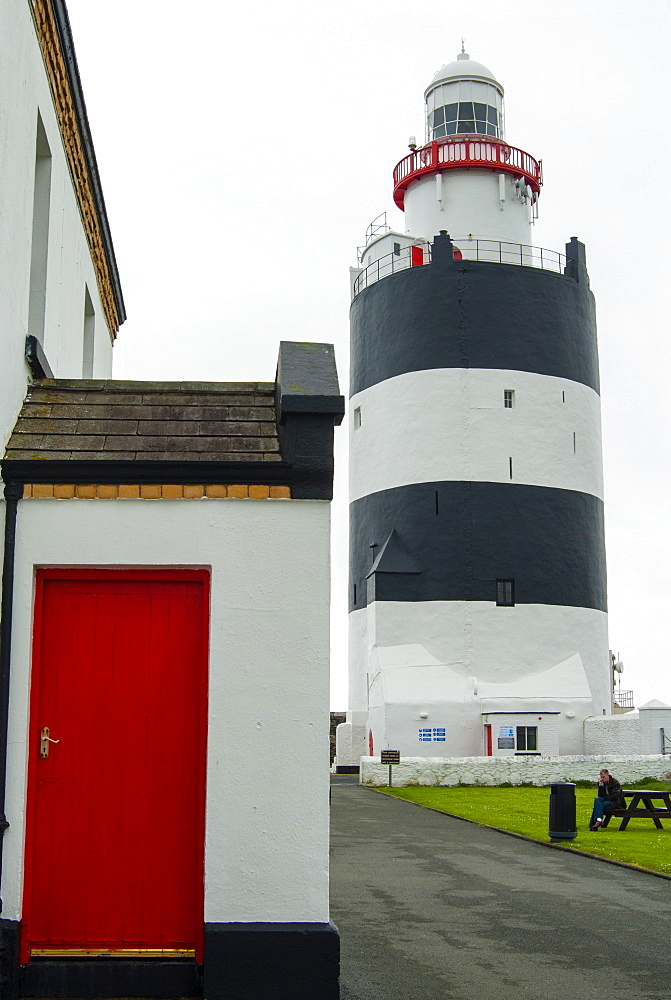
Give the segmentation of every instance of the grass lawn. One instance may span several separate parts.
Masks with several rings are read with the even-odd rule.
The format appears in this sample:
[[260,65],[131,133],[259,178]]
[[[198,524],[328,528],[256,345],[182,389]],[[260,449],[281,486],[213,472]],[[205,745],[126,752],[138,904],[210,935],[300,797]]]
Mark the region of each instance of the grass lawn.
[[[550,787],[477,787],[473,786],[439,787],[410,786],[404,788],[380,789],[388,794],[476,821],[480,823],[548,842]],[[618,831],[620,818],[612,818],[607,829],[592,834],[587,827],[597,786],[576,787],[577,818],[578,836],[564,844],[593,854],[636,865],[666,874],[671,875],[671,820],[664,821],[664,830],[658,830],[651,819],[632,819],[625,831]],[[671,783],[648,779],[640,783],[624,783],[626,788],[671,789]]]

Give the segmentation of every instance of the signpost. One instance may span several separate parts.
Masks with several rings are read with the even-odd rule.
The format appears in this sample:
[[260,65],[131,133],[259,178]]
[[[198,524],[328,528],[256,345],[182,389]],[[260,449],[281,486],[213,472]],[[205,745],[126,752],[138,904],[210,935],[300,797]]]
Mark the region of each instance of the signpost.
[[400,764],[400,750],[388,750],[381,750],[381,764],[387,764],[389,768],[388,787],[392,787],[392,765],[396,764]]

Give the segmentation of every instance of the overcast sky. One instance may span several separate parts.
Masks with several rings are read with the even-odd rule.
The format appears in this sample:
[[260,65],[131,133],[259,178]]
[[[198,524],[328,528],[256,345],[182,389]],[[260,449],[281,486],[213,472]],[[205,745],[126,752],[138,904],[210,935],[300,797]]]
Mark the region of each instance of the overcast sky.
[[[532,243],[559,251],[573,234],[586,242],[591,285],[597,300],[602,384],[611,647],[625,660],[622,688],[633,688],[637,705],[655,697],[671,703],[669,622],[671,606],[671,429],[669,419],[671,364],[667,271],[671,250],[669,162],[671,127],[666,105],[671,6],[667,0],[567,0],[524,7],[520,2],[399,0],[225,3],[207,0],[188,5],[174,0],[67,0],[128,315],[115,347],[115,377],[144,379],[273,380],[280,339],[334,342],[343,390],[347,392],[349,273],[369,222],[384,209],[395,228],[405,228],[392,200],[391,169],[406,154],[408,135],[423,136],[423,91],[440,65],[455,58],[464,35],[468,53],[493,71],[505,88],[507,140],[543,160],[545,184]],[[344,424],[338,431],[333,563],[332,708],[347,706],[347,436]]]

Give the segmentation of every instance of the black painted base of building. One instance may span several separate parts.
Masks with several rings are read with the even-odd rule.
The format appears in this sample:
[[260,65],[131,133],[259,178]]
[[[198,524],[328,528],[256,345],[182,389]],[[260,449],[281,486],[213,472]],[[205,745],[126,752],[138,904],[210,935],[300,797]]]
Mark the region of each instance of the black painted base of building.
[[205,925],[204,996],[209,1000],[319,1000],[339,1000],[339,966],[340,944],[339,933],[333,922],[323,924],[303,923],[211,923]]
[[336,774],[360,774],[360,765],[336,765]]
[[113,998],[196,998],[205,996],[210,1000],[300,1000],[339,1000],[339,932],[333,923],[209,923],[205,925],[205,954],[203,966],[187,961],[100,959],[33,959],[27,966],[19,967],[20,922],[1,920],[0,925],[0,1000],[17,1000],[21,998],[75,998],[81,1000],[109,1000]]

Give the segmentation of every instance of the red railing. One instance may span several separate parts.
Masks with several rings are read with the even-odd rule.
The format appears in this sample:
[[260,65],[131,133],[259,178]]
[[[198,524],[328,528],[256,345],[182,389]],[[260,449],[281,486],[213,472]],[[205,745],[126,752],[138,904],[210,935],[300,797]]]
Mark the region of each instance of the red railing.
[[529,154],[500,140],[483,138],[457,138],[442,142],[435,141],[420,149],[414,151],[399,162],[394,170],[394,200],[397,206],[403,210],[405,192],[409,184],[423,175],[458,168],[478,167],[511,174],[516,177],[523,177],[531,189],[534,202],[539,195],[542,182],[542,161],[537,161]]

